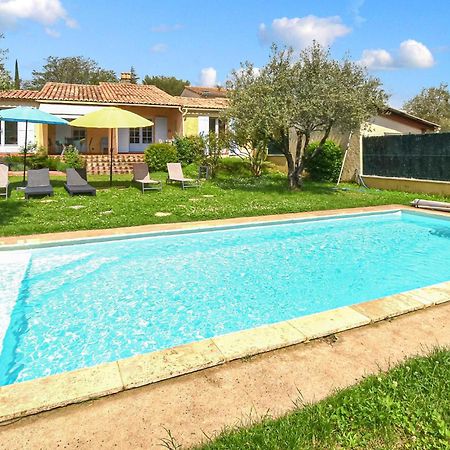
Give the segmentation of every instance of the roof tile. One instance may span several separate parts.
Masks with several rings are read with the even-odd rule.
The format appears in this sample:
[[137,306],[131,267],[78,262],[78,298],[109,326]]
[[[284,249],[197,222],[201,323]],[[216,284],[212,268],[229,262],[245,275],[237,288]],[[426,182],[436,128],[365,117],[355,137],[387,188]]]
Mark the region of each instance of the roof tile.
[[206,109],[224,109],[227,105],[227,99],[223,98],[196,98],[173,96],[152,85],[139,85],[124,83],[103,82],[98,85],[88,85],[48,82],[44,86],[40,91],[16,90],[0,91],[0,99],[32,99],[37,101],[68,102],[78,102],[112,104],[128,104],[172,106],[177,107],[181,106],[193,108]]

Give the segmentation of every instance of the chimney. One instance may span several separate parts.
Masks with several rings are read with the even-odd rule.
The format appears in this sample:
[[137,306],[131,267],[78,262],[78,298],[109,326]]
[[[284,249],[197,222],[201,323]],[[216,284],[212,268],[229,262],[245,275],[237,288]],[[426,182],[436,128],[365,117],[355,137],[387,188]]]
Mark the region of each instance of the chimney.
[[122,72],[121,75],[120,79],[120,83],[131,83],[131,73],[129,72]]

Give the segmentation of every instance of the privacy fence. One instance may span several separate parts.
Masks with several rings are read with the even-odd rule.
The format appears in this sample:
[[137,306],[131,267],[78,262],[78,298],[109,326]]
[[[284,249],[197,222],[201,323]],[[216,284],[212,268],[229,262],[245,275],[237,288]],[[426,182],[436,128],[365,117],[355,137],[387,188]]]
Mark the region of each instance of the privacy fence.
[[440,133],[436,134],[380,136],[363,138],[363,175],[372,175],[385,177],[412,178],[428,180],[450,181],[450,133]]

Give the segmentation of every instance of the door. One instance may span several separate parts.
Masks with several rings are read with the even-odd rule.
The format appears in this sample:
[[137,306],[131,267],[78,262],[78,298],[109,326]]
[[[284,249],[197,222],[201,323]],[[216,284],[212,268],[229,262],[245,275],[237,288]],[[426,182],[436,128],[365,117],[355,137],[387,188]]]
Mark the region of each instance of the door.
[[129,151],[130,143],[129,141],[130,137],[130,133],[128,128],[122,128],[118,130],[118,152],[121,153],[128,153]]
[[198,119],[198,134],[201,135],[205,135],[205,136],[209,134],[209,116],[199,116]]
[[154,141],[155,143],[164,142],[168,140],[168,122],[167,117],[156,117],[154,121],[155,123],[155,137]]

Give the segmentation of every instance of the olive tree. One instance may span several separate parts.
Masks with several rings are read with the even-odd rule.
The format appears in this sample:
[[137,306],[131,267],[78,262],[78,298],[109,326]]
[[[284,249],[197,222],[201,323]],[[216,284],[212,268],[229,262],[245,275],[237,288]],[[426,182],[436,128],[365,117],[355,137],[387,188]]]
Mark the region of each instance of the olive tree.
[[403,108],[409,113],[436,123],[440,125],[442,131],[450,131],[450,91],[447,83],[442,83],[437,87],[424,88],[419,94],[415,96],[404,104]]
[[[297,55],[290,49],[279,49],[274,45],[269,62],[258,71],[248,62],[242,64],[241,69],[234,71],[228,84],[230,101],[228,115],[236,130],[243,129],[250,141],[254,137],[261,143],[276,141],[287,162],[289,187],[293,189],[302,187],[305,164],[316,157],[322,150],[332,130],[347,132],[359,129],[362,124],[384,107],[387,97],[378,79],[370,76],[364,68],[346,58],[340,61],[332,59],[328,50],[316,43]],[[319,144],[312,153],[305,154],[305,150],[313,137],[319,140]]]

